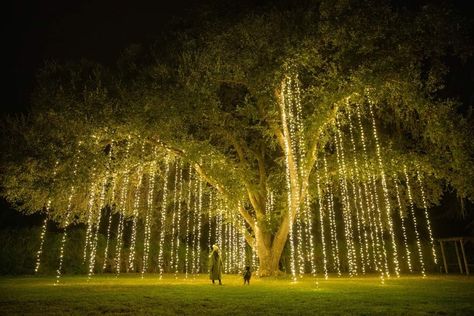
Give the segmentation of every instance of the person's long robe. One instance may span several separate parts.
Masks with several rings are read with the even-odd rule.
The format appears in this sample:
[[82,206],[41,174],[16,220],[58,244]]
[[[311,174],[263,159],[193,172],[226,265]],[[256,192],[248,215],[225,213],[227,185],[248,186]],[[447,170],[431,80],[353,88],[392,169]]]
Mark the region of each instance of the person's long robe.
[[210,279],[214,281],[215,280],[220,280],[222,277],[223,264],[220,255],[218,251],[213,250],[211,254],[210,253],[209,263],[209,267]]

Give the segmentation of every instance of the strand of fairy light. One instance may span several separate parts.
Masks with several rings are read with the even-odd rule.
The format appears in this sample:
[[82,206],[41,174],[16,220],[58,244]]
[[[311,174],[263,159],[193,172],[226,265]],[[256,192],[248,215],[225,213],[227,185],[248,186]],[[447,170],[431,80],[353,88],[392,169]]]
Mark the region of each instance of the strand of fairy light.
[[236,261],[237,257],[236,253],[237,243],[235,224],[234,225],[235,220],[235,216],[234,212],[231,212],[230,215],[231,220],[230,225],[230,231],[231,251],[231,259],[232,257],[231,266],[231,272],[234,272],[236,268]]
[[[240,272],[242,273],[244,271],[246,263],[247,258],[246,251],[246,244],[245,233],[246,231],[244,219],[242,218],[240,221],[241,225],[240,243],[241,263],[241,268]],[[258,271],[258,268],[256,268],[256,271]]]
[[290,269],[293,281],[296,281],[296,277],[295,260],[294,256],[295,252],[294,245],[293,229],[292,225],[293,221],[292,206],[292,189],[291,185],[289,159],[290,152],[289,135],[286,114],[285,97],[286,83],[283,79],[281,90],[281,112],[283,129],[284,139],[285,157],[286,173],[286,177],[288,205],[289,232],[290,252]]
[[[369,260],[369,245],[366,220],[365,211],[363,203],[362,192],[361,187],[359,181],[359,168],[357,156],[357,152],[356,145],[354,137],[354,129],[352,123],[352,118],[349,112],[348,122],[350,138],[352,146],[353,154],[353,162],[354,166],[353,171],[353,180],[356,184],[357,189],[354,189],[354,199],[357,200],[356,204],[360,212],[360,217],[356,206],[357,218],[357,222],[359,234],[359,241],[361,245],[361,268],[363,274],[365,274],[365,269],[367,265],[367,261]],[[363,234],[363,242],[361,239],[361,234]]]
[[[109,209],[106,240],[106,244],[104,252],[104,258],[102,270],[105,270],[107,266],[108,257],[108,253],[110,240],[110,232],[111,232],[113,213],[112,208],[110,205]],[[111,201],[111,205],[114,203],[115,198],[116,180],[116,176],[114,175],[112,179],[112,187],[111,191],[112,195],[110,201]]]
[[[289,110],[289,117],[291,117],[290,124],[293,127],[289,129],[294,133],[290,138],[295,144],[295,150],[293,151],[297,157],[297,167],[299,179],[299,183],[301,183],[301,187],[298,188],[298,191],[302,190],[302,184],[306,177],[306,170],[304,160],[306,153],[304,135],[304,128],[302,120],[302,109],[300,95],[299,81],[297,72],[294,72],[294,78],[290,77],[289,92],[291,100]],[[303,200],[303,214],[301,212],[301,205],[300,207],[302,193],[301,191],[298,200],[298,213],[296,217],[297,234],[298,238],[297,247],[299,275],[301,278],[304,274],[305,262],[304,257],[306,252],[304,246],[307,244],[303,242],[303,228],[302,215],[304,215],[307,220],[307,209],[305,200]],[[306,236],[306,240],[310,239],[305,229]],[[312,274],[314,271],[314,267],[312,267]]]
[[[83,264],[86,262],[88,253],[88,248],[90,248],[90,240],[92,236],[92,228],[93,210],[95,199],[96,189],[95,168],[95,166],[92,171],[92,177],[93,181],[89,189],[88,209],[88,213],[87,226],[85,237],[85,241],[83,253]],[[94,166],[95,164],[95,159],[94,161]]]
[[345,179],[347,176],[345,167],[345,163],[342,152],[342,138],[338,121],[336,117],[336,132],[334,135],[335,144],[336,148],[336,155],[338,167],[338,170],[342,201],[343,211],[343,217],[344,227],[346,242],[347,252],[347,256],[349,268],[349,275],[352,277],[354,273],[354,266],[352,246],[351,242],[352,238],[351,228],[350,207],[348,199],[347,189]]
[[102,209],[105,203],[105,195],[107,186],[108,176],[108,171],[107,171],[102,184],[102,188],[99,197],[99,203],[97,211],[97,216],[95,220],[95,228],[93,236],[92,234],[91,247],[91,251],[89,260],[89,264],[88,281],[93,276],[96,258],[99,231],[102,212]]
[[170,258],[170,267],[174,267],[175,252],[179,251],[174,247],[176,246],[175,241],[175,226],[177,215],[176,216],[177,208],[177,196],[179,172],[179,160],[176,160],[175,163],[174,178],[173,199],[173,205],[171,227],[171,237]]
[[296,85],[298,87],[297,77],[293,78],[292,71],[288,77],[287,75],[288,81],[287,89],[288,111],[288,118],[290,129],[290,142],[298,175],[297,188],[296,192],[297,200],[295,216],[296,232],[297,237],[295,241],[296,245],[296,250],[297,268],[299,277],[302,278],[304,274],[304,259],[302,223],[300,202],[301,204],[300,191],[301,187],[300,183],[304,177],[305,172],[303,162],[303,154],[304,150],[302,147],[304,143],[303,134],[303,127],[301,121],[301,105],[298,101]]
[[186,279],[188,277],[189,267],[189,243],[190,245],[189,236],[190,219],[191,213],[191,207],[192,185],[192,167],[190,163],[189,167],[188,180],[188,195],[186,205],[187,206],[186,213],[187,214],[186,221],[186,243],[185,264],[185,275]]
[[192,191],[193,189],[192,197],[193,195],[192,204],[192,219],[193,219],[192,223],[193,225],[192,230],[191,261],[193,278],[195,276],[197,268],[196,261],[197,263],[197,240],[196,242],[197,236],[197,216],[198,200],[197,202],[198,189],[199,185],[198,184],[198,180],[197,176],[195,172],[193,172],[193,176],[194,180],[193,185]]
[[125,171],[124,176],[122,182],[122,187],[120,191],[119,210],[119,222],[117,227],[116,244],[115,264],[116,272],[116,277],[118,277],[120,273],[121,267],[121,254],[123,242],[124,222],[125,216],[126,200],[128,192],[129,178],[128,163],[131,141],[131,137],[129,134],[126,147],[125,156]]
[[212,250],[212,210],[214,201],[213,200],[213,192],[214,191],[210,190],[209,195],[208,218],[208,223],[209,227],[208,232],[208,242],[209,254]]
[[165,161],[165,171],[163,183],[162,207],[161,214],[161,219],[160,240],[159,247],[158,262],[159,266],[160,278],[161,280],[163,278],[164,266],[164,247],[165,243],[166,225],[165,221],[166,221],[167,200],[168,186],[168,178],[170,166],[169,158],[170,157],[166,156]]
[[218,212],[216,222],[216,238],[219,249],[222,249],[223,245],[223,241],[222,237],[223,235],[222,231],[223,227],[222,216],[222,200],[220,197],[217,201],[217,210]]
[[129,272],[135,270],[135,262],[136,252],[135,248],[136,248],[137,225],[139,213],[140,201],[140,189],[142,185],[143,171],[141,167],[139,167],[137,172],[138,174],[138,178],[136,187],[135,192],[133,208],[132,232],[129,250],[128,267]]
[[[199,177],[198,201],[198,210],[197,214],[198,222],[198,226],[197,247],[197,273],[199,276],[199,274],[201,270],[201,246],[202,220],[202,216],[203,194],[203,182],[201,178]],[[199,164],[202,164],[202,160],[201,163]]]
[[225,254],[224,267],[224,272],[228,274],[228,268],[230,259],[229,256],[227,247],[228,237],[228,224],[226,220],[226,204],[224,200],[223,207],[223,225],[222,236],[223,234],[222,241],[222,249],[221,247],[222,252],[221,253]]
[[326,155],[323,152],[323,163],[326,183],[328,191],[327,196],[327,200],[329,212],[328,211],[330,229],[331,243],[331,247],[333,259],[333,267],[337,272],[338,276],[341,276],[340,266],[339,249],[337,237],[337,230],[335,217],[334,204],[332,189],[329,178],[329,173],[328,171]]
[[[56,278],[55,285],[59,284],[60,278],[62,274],[62,270],[64,255],[64,249],[66,242],[68,233],[67,232],[67,227],[69,226],[69,222],[72,208],[72,199],[76,189],[74,185],[71,185],[70,194],[69,194],[65,220],[63,233],[60,245],[59,264],[58,268],[56,271]],[[77,175],[78,162],[81,151],[79,147],[76,157],[76,160],[74,164],[73,171],[73,178],[75,179]],[[79,146],[83,143],[79,142]]]
[[[40,236],[40,244],[36,253],[35,273],[37,273],[39,270],[41,263],[41,255],[42,255],[45,238],[46,233],[47,229],[48,218],[48,214],[51,208],[52,199],[48,198],[45,208],[45,214],[46,212],[45,218],[42,225]],[[52,187],[56,181],[57,169],[59,162],[60,161],[56,161],[55,164],[53,171],[53,178],[51,186]]]
[[405,217],[403,216],[402,205],[400,197],[399,187],[396,179],[394,176],[394,184],[396,195],[399,210],[399,214],[401,222],[402,231],[403,239],[405,247],[405,250],[409,272],[413,272],[411,260],[411,255],[408,244],[407,232],[406,231]]
[[[143,167],[140,165],[137,169],[137,174],[138,178],[137,183],[135,190],[132,218],[132,230],[131,234],[129,250],[128,267],[128,271],[134,271],[135,269],[136,246],[137,228],[139,212],[141,197],[140,193],[140,189],[142,185],[143,175]],[[144,156],[145,154],[145,143],[143,140],[141,148],[141,155]]]
[[[386,276],[390,279],[390,273],[388,265],[388,257],[385,242],[384,236],[383,217],[377,191],[377,181],[375,173],[370,176],[370,180],[372,184],[374,202],[376,213],[376,219],[378,226],[376,226],[376,233],[381,235],[377,238],[379,238],[381,245],[382,252],[381,253],[381,267],[383,262],[383,268],[384,266]],[[376,131],[374,128],[375,121],[372,119],[372,130],[375,143],[376,147],[376,151],[377,161],[378,163],[378,158],[377,149],[380,148]],[[371,101],[369,101],[369,111],[372,118],[373,118],[373,115],[371,107]],[[385,192],[383,188],[383,182],[382,187],[384,197],[385,199]],[[385,210],[387,210],[387,203],[386,206]],[[387,222],[389,219],[387,217]]]
[[[96,188],[95,175],[95,166],[92,170],[92,179],[94,179],[91,184],[89,188],[89,199],[87,205],[87,223],[86,236],[86,240],[84,244],[84,253],[82,259],[82,263],[85,264],[87,259],[87,250],[89,247],[92,231],[92,222],[93,212],[95,197]],[[94,161],[94,166],[95,164],[95,159]]]
[[409,179],[406,166],[404,164],[404,172],[406,183],[410,207],[410,214],[411,214],[414,227],[417,248],[421,271],[422,276],[425,277],[426,275],[425,270],[425,266],[423,258],[422,250],[421,246],[420,237],[414,206],[411,188]]
[[[351,207],[352,212],[350,214],[351,222],[351,226],[356,228],[352,228],[353,236],[352,242],[353,246],[353,251],[354,261],[358,272],[360,267],[361,272],[365,275],[365,260],[363,243],[362,236],[361,226],[362,226],[359,206],[359,202],[360,198],[357,193],[360,193],[360,186],[359,191],[355,189],[357,187],[356,183],[357,179],[356,175],[357,171],[356,169],[357,165],[355,165],[351,168],[346,168],[348,178],[345,179],[346,185],[348,203],[351,205],[351,198],[352,196],[353,207]],[[351,126],[349,116],[349,138],[351,142],[353,154],[353,158],[357,163],[356,154],[355,143],[353,138]],[[357,235],[359,259],[357,256],[357,245],[355,235]],[[348,183],[350,181],[351,194],[349,194]],[[349,103],[348,99],[346,99],[346,108],[348,107]],[[360,265],[358,265],[359,261],[360,257]],[[355,218],[355,225],[354,222],[354,216]],[[342,147],[342,140],[341,145]]]
[[[374,236],[374,225],[371,213],[374,208],[372,202],[370,188],[364,180],[362,186],[362,191],[361,196],[363,195],[365,199],[360,198],[361,207],[363,214],[364,222],[367,217],[367,221],[369,228],[370,240],[370,244],[372,252],[372,264],[377,272],[378,271],[377,252],[377,246],[376,239]],[[368,172],[367,153],[367,149],[365,139],[365,135],[358,106],[356,106],[356,117],[358,125],[362,149],[364,165],[364,170]],[[367,241],[366,245],[367,253],[367,259],[370,263],[369,257],[370,253],[369,248],[369,244]],[[352,127],[352,120],[349,121]],[[364,207],[364,200],[366,208]],[[382,278],[383,281],[383,275]]]
[[372,102],[369,98],[369,109],[372,121],[373,134],[376,146],[376,151],[377,159],[380,170],[381,180],[382,182],[383,194],[385,201],[385,208],[387,220],[388,221],[389,231],[391,238],[393,257],[393,262],[395,265],[395,272],[398,278],[400,275],[400,270],[399,265],[397,248],[391,213],[391,207],[388,190],[384,169],[384,165],[382,159],[379,139],[376,126],[375,117],[373,111]]
[[[295,86],[296,94],[295,92],[296,110],[296,119],[298,131],[299,158],[300,158],[299,164],[300,168],[301,176],[302,181],[306,181],[307,175],[306,164],[305,166],[304,160],[306,156],[305,133],[302,116],[301,94],[298,73],[295,73]],[[312,214],[309,203],[309,194],[307,191],[304,200],[304,212],[306,224],[306,240],[309,240],[309,248],[310,248],[308,257],[309,257],[311,273],[314,278],[316,275],[316,270],[314,248],[313,234],[312,223]]]
[[[155,184],[156,168],[156,162],[154,159],[150,165],[148,185],[147,202],[147,206],[145,220],[144,243],[143,260],[141,275],[142,279],[143,278],[148,269],[148,264],[150,247],[151,233],[151,219],[153,207],[154,195]],[[156,149],[154,149],[154,158],[156,155]]]
[[179,177],[178,181],[179,185],[178,202],[177,217],[177,225],[176,242],[176,246],[177,250],[175,254],[175,278],[177,278],[179,265],[179,257],[180,237],[181,217],[182,203],[183,181],[183,164],[181,160],[179,160]]
[[422,200],[424,212],[426,224],[427,229],[429,234],[430,242],[433,258],[435,264],[437,264],[437,258],[433,237],[430,220],[429,217],[428,210],[425,193],[422,180],[420,174],[419,170],[417,168],[416,172],[417,178],[419,184]]
[[[109,171],[112,160],[112,146],[111,146],[108,154],[109,158],[108,164],[109,164],[104,177],[101,190],[99,197],[99,202],[95,227],[95,232],[92,237],[91,250],[90,260],[89,264],[88,281],[92,277],[94,270],[96,258],[99,231],[102,213],[102,210],[105,204],[105,198],[109,177],[110,171]],[[109,226],[110,224],[110,217],[109,219]],[[105,263],[105,257],[104,260]]]
[[323,268],[324,274],[326,281],[328,278],[327,259],[326,248],[326,244],[324,234],[324,215],[323,200],[324,200],[322,196],[320,184],[319,170],[319,160],[317,161],[316,170],[316,177],[317,193],[319,201],[319,210],[320,230],[321,240],[323,259]]
[[[349,191],[347,182],[348,182],[349,175],[347,169],[345,155],[345,151],[343,143],[341,127],[339,120],[337,120],[337,124],[339,124],[338,132],[339,144],[341,152],[341,158],[343,171],[344,175],[343,180],[343,185],[345,194],[345,198],[347,205],[347,211],[348,209],[347,216],[349,225],[348,226],[348,230],[350,234],[350,243],[351,255],[352,259],[353,273],[357,275],[359,269],[357,263],[357,255],[354,239],[355,241],[354,234],[353,223],[352,210],[350,206],[350,202]],[[355,189],[352,182],[352,190],[354,194],[353,196],[355,199]],[[356,214],[356,221],[358,225],[358,221],[357,208],[355,208]],[[358,231],[360,236],[360,228],[361,227],[357,226]]]
[[[383,259],[382,248],[385,253],[385,249],[383,241],[383,234],[381,238],[383,244],[380,242],[378,233],[379,229],[376,223],[372,220],[371,211],[375,216],[375,212],[381,217],[380,211],[378,206],[377,199],[376,183],[372,176],[368,176],[369,181],[369,185],[372,184],[372,188],[364,185],[364,187],[366,190],[367,205],[370,205],[369,217],[369,221],[372,228],[371,234],[373,231],[375,235],[375,241],[372,235],[373,245],[374,259],[375,269],[379,271],[381,275],[381,282],[384,283],[384,273],[382,261]],[[366,144],[364,129],[362,123],[359,105],[356,106],[356,111],[361,140],[363,151],[363,157],[365,170],[368,172],[370,169],[368,163],[367,145]],[[380,229],[382,229],[380,221]]]

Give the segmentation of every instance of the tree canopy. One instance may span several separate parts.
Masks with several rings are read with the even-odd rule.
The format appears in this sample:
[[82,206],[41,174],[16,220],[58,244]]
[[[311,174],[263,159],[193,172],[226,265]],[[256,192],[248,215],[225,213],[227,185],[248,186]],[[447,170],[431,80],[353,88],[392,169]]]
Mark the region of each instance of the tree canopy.
[[[194,167],[203,180],[228,199],[246,222],[249,245],[261,234],[260,258],[274,252],[270,270],[275,270],[293,220],[288,211],[295,213],[305,200],[315,206],[320,198],[316,181],[325,177],[321,158],[327,158],[328,180],[336,186],[341,180],[336,154],[340,145],[347,148],[347,170],[355,170],[353,156],[371,168],[345,174],[348,181],[363,182],[372,174],[381,182],[375,143],[368,143],[369,156],[364,158],[361,143],[353,151],[349,134],[359,110],[367,133],[372,127],[371,108],[376,122],[386,177],[395,179],[403,175],[403,165],[423,175],[428,203],[437,204],[444,190],[452,187],[459,196],[474,201],[474,172],[471,121],[463,112],[459,102],[446,96],[445,76],[449,71],[448,58],[466,60],[472,53],[462,21],[452,23],[454,14],[445,8],[430,3],[412,11],[397,7],[385,1],[341,1],[313,1],[299,8],[273,8],[227,20],[213,18],[193,29],[177,34],[166,45],[147,48],[132,46],[125,51],[115,67],[108,67],[85,61],[68,64],[47,63],[39,75],[33,105],[28,115],[4,122],[2,142],[2,195],[21,210],[30,213],[43,210],[48,200],[52,201],[49,215],[61,222],[69,208],[77,221],[86,221],[88,190],[99,174],[114,173],[119,178],[129,173],[132,186],[138,172],[146,173],[152,161],[158,161],[159,172],[163,175],[165,157],[178,158]],[[301,106],[301,124],[295,132],[282,119],[286,102],[298,102]],[[275,194],[275,214],[265,213],[269,191]],[[77,193],[68,208],[68,189],[74,185]],[[303,141],[290,149],[289,132]],[[299,200],[287,199],[288,180]],[[297,101],[284,101],[286,92]],[[112,195],[107,195],[107,203],[113,204]],[[396,199],[394,192],[389,192],[390,199]],[[416,203],[421,206],[421,198],[415,197]],[[339,131],[343,136],[337,144]]]

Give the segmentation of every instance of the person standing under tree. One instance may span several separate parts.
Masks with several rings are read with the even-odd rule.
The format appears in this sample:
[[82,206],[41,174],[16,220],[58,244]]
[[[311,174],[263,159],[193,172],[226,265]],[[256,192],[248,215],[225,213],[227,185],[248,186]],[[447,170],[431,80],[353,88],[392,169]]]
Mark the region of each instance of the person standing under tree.
[[219,281],[219,285],[222,285],[221,279],[222,277],[223,264],[221,259],[220,252],[218,247],[215,243],[212,248],[213,249],[210,255],[209,260],[209,267],[210,279],[211,279],[213,284],[214,284],[216,279]]

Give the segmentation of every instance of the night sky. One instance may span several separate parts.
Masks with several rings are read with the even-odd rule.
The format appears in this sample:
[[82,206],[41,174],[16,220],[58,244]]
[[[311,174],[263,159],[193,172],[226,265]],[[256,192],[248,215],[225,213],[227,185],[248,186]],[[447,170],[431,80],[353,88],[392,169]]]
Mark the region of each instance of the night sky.
[[[133,1],[133,8],[125,2],[113,1],[65,1],[53,0],[43,1],[9,0],[5,10],[7,17],[3,20],[5,33],[3,49],[8,54],[3,59],[2,75],[7,84],[3,86],[1,115],[25,113],[30,105],[30,96],[34,86],[36,74],[46,60],[55,60],[59,62],[77,61],[83,58],[109,65],[113,65],[122,51],[131,44],[140,44],[146,47],[152,44],[159,44],[165,34],[194,25],[202,18],[202,12],[208,10],[229,15],[241,13],[261,7],[272,1],[217,1],[180,0],[168,1]],[[467,66],[451,65],[453,70],[447,78],[453,87],[451,93],[463,102],[465,111],[474,103],[474,64],[471,59]],[[34,218],[26,219],[10,210],[3,199],[0,204],[0,225],[12,225],[20,223],[30,224],[38,220]],[[457,218],[452,218],[452,225],[443,225],[444,235],[461,234],[474,229],[466,226],[471,219],[464,220]],[[461,14],[472,21],[474,17],[474,11],[468,1],[451,1]],[[459,207],[459,202],[455,197],[447,196],[441,207],[435,209],[434,213],[440,216],[450,209]],[[420,1],[392,1],[397,5],[419,6]],[[467,208],[473,208],[470,203]],[[293,1],[286,1],[287,5]]]

